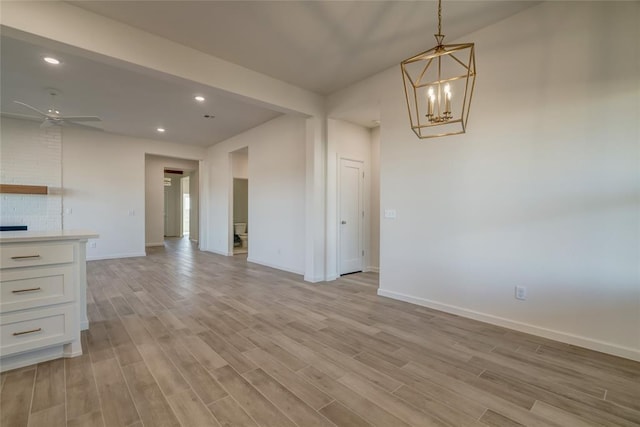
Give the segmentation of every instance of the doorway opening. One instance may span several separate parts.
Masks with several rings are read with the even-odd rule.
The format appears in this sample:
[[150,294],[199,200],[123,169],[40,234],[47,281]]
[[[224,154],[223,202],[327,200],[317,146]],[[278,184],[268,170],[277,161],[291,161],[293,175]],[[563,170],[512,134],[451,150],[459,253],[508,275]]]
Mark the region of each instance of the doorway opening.
[[182,237],[182,224],[181,195],[181,180],[183,172],[176,170],[164,170],[164,237]]
[[233,178],[233,213],[234,235],[234,254],[248,253],[248,179],[240,178]]
[[249,190],[248,167],[248,147],[230,153],[231,172],[230,223],[230,244],[231,250],[232,255],[249,254],[249,235],[250,231],[249,216]]
[[145,154],[145,247],[164,246],[164,238],[180,238],[185,237],[196,243],[199,241],[199,161]]
[[329,154],[327,168],[327,206],[329,214],[326,224],[328,232],[327,245],[327,280],[334,280],[342,275],[361,271],[365,273],[379,273],[380,219],[380,127],[367,128],[339,119],[328,119]]

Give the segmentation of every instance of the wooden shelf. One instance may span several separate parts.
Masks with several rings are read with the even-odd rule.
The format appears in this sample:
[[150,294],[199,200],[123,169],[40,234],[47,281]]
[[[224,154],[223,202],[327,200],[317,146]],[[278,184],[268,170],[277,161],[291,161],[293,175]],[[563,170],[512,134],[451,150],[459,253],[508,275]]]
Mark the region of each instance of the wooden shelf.
[[21,185],[7,184],[0,184],[0,193],[11,194],[33,194],[44,195],[48,194],[48,186]]

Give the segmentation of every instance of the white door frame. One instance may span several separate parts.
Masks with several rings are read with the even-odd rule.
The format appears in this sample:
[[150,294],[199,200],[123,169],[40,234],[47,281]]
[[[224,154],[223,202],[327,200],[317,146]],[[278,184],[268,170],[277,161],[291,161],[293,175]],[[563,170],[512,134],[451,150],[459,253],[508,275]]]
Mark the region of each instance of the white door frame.
[[364,177],[365,163],[363,160],[346,157],[339,157],[337,171],[337,208],[336,213],[337,235],[337,271],[338,277],[342,275],[342,255],[341,251],[342,241],[341,215],[342,211],[341,201],[342,189],[342,166],[344,161],[354,162],[360,164],[359,187],[360,196],[359,203],[359,210],[362,214],[358,215],[359,221],[359,240],[358,244],[361,258],[361,271],[365,270],[364,242],[365,208],[365,196],[364,192],[365,188]]

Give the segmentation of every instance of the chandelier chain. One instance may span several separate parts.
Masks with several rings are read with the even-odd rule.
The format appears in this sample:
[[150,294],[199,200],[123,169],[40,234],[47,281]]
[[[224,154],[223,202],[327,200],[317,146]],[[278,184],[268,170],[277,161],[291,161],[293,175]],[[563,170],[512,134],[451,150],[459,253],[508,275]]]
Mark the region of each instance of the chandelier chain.
[[438,0],[438,35],[441,35],[442,33],[441,29],[442,13],[441,0]]

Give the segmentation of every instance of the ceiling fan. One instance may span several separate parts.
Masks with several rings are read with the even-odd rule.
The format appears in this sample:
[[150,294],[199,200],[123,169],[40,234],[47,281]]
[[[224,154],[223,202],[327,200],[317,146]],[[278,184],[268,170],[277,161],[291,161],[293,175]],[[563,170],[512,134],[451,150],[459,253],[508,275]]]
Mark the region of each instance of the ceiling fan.
[[10,114],[13,116],[19,118],[43,120],[40,126],[42,128],[54,126],[70,125],[91,128],[92,129],[100,130],[102,129],[84,125],[77,122],[101,122],[100,118],[96,116],[63,116],[55,106],[54,98],[60,93],[51,89],[50,94],[52,98],[51,106],[44,112],[24,102],[14,100],[14,102],[39,114],[39,117]]

